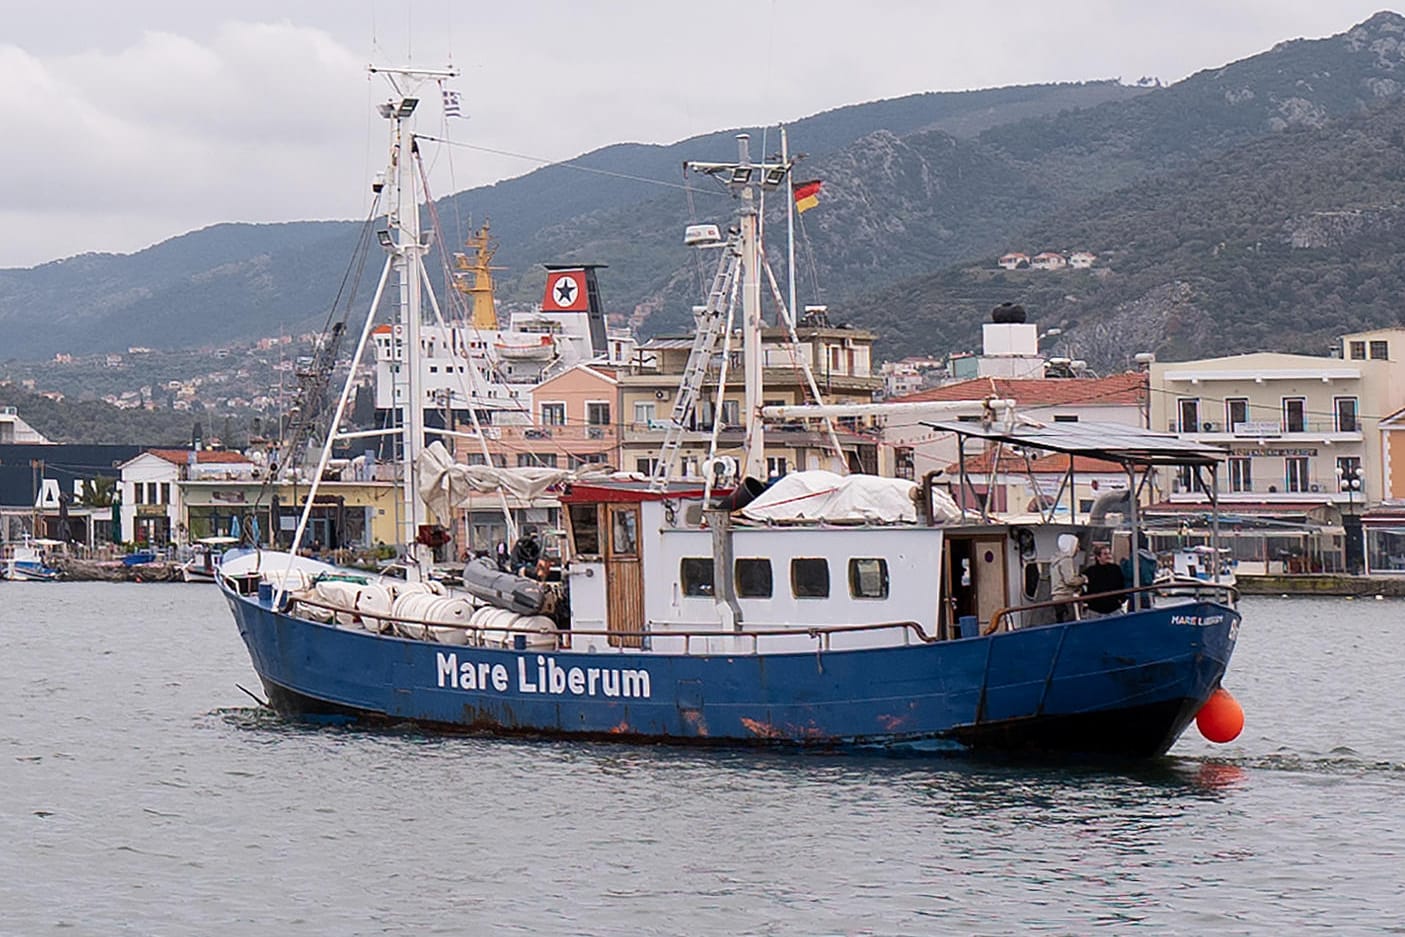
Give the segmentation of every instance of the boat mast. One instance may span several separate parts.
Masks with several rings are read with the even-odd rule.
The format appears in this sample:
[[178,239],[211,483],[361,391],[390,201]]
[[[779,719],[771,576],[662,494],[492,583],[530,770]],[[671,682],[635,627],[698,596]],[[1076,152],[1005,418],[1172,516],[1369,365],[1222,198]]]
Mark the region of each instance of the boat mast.
[[788,161],[754,164],[749,154],[749,134],[737,134],[738,160],[734,163],[688,162],[688,169],[718,177],[741,202],[738,212],[738,224],[741,235],[742,304],[743,320],[743,360],[745,372],[745,463],[739,467],[740,477],[766,478],[764,423],[761,415],[763,364],[761,298],[761,250],[759,234],[759,210],[757,193],[759,189],[775,190],[787,182],[790,166]]
[[370,66],[370,73],[385,75],[396,95],[377,109],[382,116],[392,121],[391,158],[392,195],[383,245],[391,255],[397,276],[399,291],[398,323],[404,340],[405,398],[403,404],[402,534],[407,562],[407,578],[426,579],[433,559],[430,548],[418,542],[419,527],[426,522],[426,510],[418,491],[418,461],[424,447],[424,398],[422,366],[422,284],[425,280],[423,258],[430,247],[421,233],[421,221],[413,151],[416,145],[410,123],[419,102],[418,89],[426,82],[457,76],[457,68],[433,69]]
[[764,421],[761,416],[763,355],[760,298],[759,214],[754,185],[750,184],[753,169],[749,152],[749,134],[738,134],[738,172],[746,182],[741,188],[740,220],[742,233],[742,292],[745,425],[744,463],[741,467],[741,478],[766,479]]

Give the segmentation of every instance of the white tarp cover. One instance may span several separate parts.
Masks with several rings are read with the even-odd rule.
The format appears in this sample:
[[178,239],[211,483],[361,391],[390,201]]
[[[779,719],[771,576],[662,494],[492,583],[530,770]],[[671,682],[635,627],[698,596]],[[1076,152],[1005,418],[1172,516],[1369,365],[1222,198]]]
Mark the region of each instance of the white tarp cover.
[[436,441],[423,450],[419,462],[419,493],[424,502],[445,525],[452,523],[452,509],[467,505],[472,493],[491,493],[502,491],[525,501],[541,497],[549,488],[585,475],[605,473],[603,466],[577,471],[546,467],[526,467],[511,469],[482,465],[457,464],[441,442]]
[[[789,473],[781,478],[740,510],[742,516],[755,521],[824,521],[834,523],[916,523],[920,488],[913,481],[860,474],[841,476],[823,469]],[[946,491],[933,490],[934,512],[939,520],[958,520],[963,516]]]

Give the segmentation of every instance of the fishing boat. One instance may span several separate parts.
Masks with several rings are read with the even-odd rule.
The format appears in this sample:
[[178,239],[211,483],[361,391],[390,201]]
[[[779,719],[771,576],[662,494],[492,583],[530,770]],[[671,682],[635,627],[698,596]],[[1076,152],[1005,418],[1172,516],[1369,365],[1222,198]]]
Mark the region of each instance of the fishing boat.
[[226,551],[240,542],[239,538],[231,536],[214,536],[195,540],[191,545],[191,556],[179,565],[182,582],[211,583],[216,581],[223,556]]
[[14,581],[54,581],[60,578],[61,571],[49,561],[50,552],[63,546],[61,541],[39,538],[34,538],[0,546],[0,577]]
[[1207,545],[1197,545],[1178,548],[1161,557],[1157,580],[1163,582],[1217,582],[1233,586],[1238,582],[1235,570],[1237,563],[1228,547],[1214,548]]
[[[744,136],[735,162],[689,164],[723,182],[738,201],[737,216],[726,237],[691,226],[685,240],[720,257],[654,474],[581,476],[550,469],[509,470],[457,463],[438,439],[428,444],[416,406],[407,406],[401,446],[405,454],[403,580],[366,575],[287,552],[254,549],[226,553],[219,581],[271,708],[294,719],[415,724],[437,730],[678,743],[1001,751],[1146,757],[1164,754],[1222,685],[1241,621],[1234,589],[1212,581],[1161,586],[1138,579],[1110,596],[1119,610],[1100,616],[1076,598],[1051,598],[1048,561],[1060,536],[1072,534],[1088,550],[1116,531],[1053,512],[1012,524],[989,512],[967,478],[906,480],[803,470],[765,483],[765,416],[793,417],[761,398],[758,203],[763,185],[785,184],[790,163],[752,163]],[[928,426],[967,445],[1066,455],[1112,460],[1126,470],[1131,498],[1117,529],[1138,530],[1137,499],[1155,473],[1174,465],[1214,474],[1223,450],[1125,426],[1041,423],[1021,418],[1007,400],[960,403]],[[520,490],[560,486],[566,526],[559,579],[505,572],[487,559],[471,560],[453,589],[431,579],[433,536],[471,492],[495,484]],[[743,313],[747,424],[744,458],[709,458],[701,481],[671,479],[670,469],[739,294]],[[362,349],[391,271],[400,277],[398,316],[408,350],[420,347],[423,239],[417,210],[392,212],[393,245],[362,335]],[[403,204],[413,204],[414,177],[405,159],[416,82],[435,81],[449,71],[391,69],[396,98],[380,109],[391,122],[391,169]],[[326,462],[353,384],[349,376],[321,454]],[[413,366],[405,399],[420,399]],[[304,511],[292,541],[301,544],[309,512]]]

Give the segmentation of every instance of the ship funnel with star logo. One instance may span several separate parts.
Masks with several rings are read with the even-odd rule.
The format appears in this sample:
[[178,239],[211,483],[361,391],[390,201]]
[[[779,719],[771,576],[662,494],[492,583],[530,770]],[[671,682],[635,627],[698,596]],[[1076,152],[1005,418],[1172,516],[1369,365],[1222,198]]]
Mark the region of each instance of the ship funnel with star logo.
[[546,280],[541,306],[542,312],[587,312],[592,346],[597,349],[606,348],[606,323],[595,271],[606,265],[596,264],[566,266],[548,264]]

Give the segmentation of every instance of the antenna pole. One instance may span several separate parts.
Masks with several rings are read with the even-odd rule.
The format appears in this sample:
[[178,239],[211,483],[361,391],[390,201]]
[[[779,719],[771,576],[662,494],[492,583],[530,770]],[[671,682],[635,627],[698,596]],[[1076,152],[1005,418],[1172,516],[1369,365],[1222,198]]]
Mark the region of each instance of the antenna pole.
[[[787,312],[792,329],[797,321],[796,310],[796,291],[794,217],[794,191],[793,178],[787,172],[786,183],[787,241],[788,247],[787,265],[788,279],[788,291]],[[783,125],[780,129],[781,141],[781,159],[783,164],[789,166],[788,139],[786,129]]]

